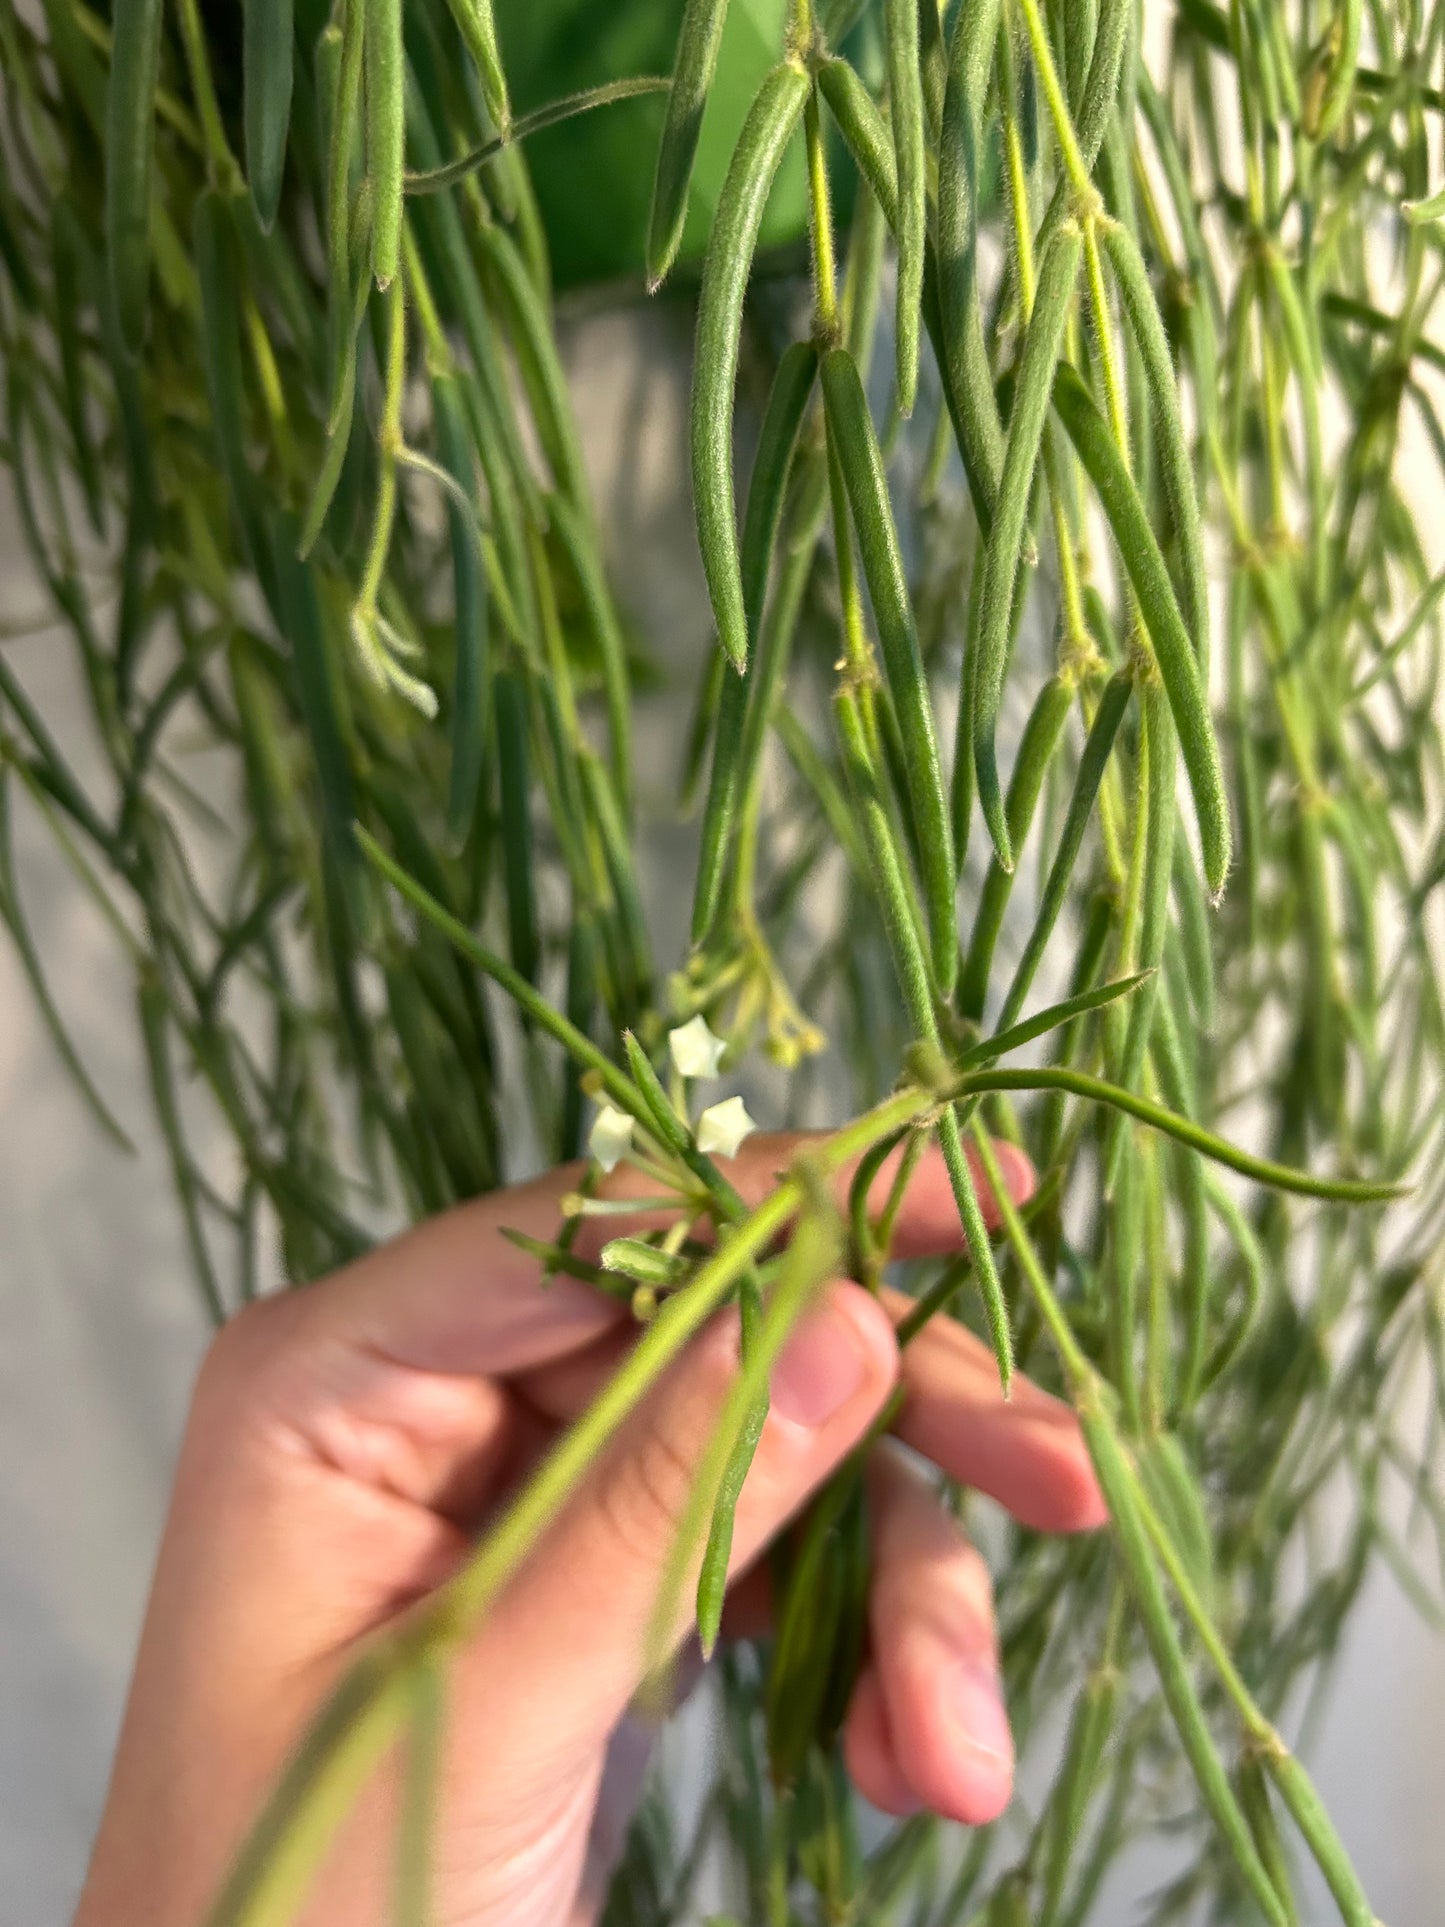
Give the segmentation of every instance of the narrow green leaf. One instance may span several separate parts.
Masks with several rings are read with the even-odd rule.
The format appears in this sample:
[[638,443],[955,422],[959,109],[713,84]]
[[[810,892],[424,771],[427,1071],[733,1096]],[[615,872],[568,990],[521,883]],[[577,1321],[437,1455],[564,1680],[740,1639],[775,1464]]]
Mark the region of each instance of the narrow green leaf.
[[[1131,960],[1153,977],[1162,963],[1166,938],[1176,815],[1176,743],[1169,705],[1156,679],[1150,677],[1142,685],[1140,753],[1145,762],[1144,822],[1135,829],[1143,839],[1138,939]],[[1118,1082],[1132,1088],[1139,1080],[1145,1064],[1158,987],[1156,976],[1131,1005],[1116,1074]],[[1125,1149],[1123,1127],[1115,1131],[1106,1159],[1105,1193],[1111,1195]]]
[[299,705],[311,744],[321,801],[321,816],[327,840],[343,867],[353,847],[352,825],[355,812],[352,781],[333,680],[336,672],[327,643],[321,605],[312,571],[296,558],[293,525],[281,523],[273,547],[280,601],[279,618],[291,652]]
[[133,1142],[99,1092],[76,1047],[54,1001],[45,972],[43,960],[36,947],[21,903],[13,857],[7,771],[0,765],[0,918],[8,929],[19,962],[51,1039],[81,1098],[103,1132],[119,1149],[134,1155]]
[[555,1274],[569,1276],[611,1295],[623,1296],[623,1288],[598,1266],[578,1258],[574,1252],[562,1245],[545,1241],[510,1227],[501,1227],[501,1236],[527,1255],[537,1259],[546,1277]]
[[1074,1019],[1129,995],[1147,981],[1152,972],[1145,970],[1077,994],[1042,1010],[1032,1017],[982,1039],[962,1053],[956,1060],[958,1069],[966,1070],[985,1065],[1070,1022]]
[[[732,1517],[751,1456],[766,1416],[768,1378],[787,1339],[817,1293],[836,1270],[842,1252],[837,1217],[822,1207],[803,1211],[793,1229],[778,1281],[768,1298],[760,1326],[754,1331],[748,1352],[699,1459],[688,1501],[679,1522],[658,1591],[646,1645],[652,1668],[664,1661],[675,1636],[679,1601],[686,1573],[697,1554],[705,1523],[722,1506],[730,1542]],[[716,1554],[702,1569],[708,1590],[698,1603],[715,1637],[728,1571]]]
[[477,70],[488,112],[502,137],[517,135],[517,128],[513,125],[506,81],[499,48],[492,0],[447,0],[453,19]]
[[746,663],[748,644],[734,497],[732,414],[743,305],[759,228],[776,171],[799,122],[811,83],[803,69],[786,60],[771,70],[759,88],[738,141],[716,210],[699,303],[691,414],[691,455],[694,501],[701,551],[721,647],[739,672]]
[[1173,716],[1199,822],[1205,879],[1216,898],[1224,888],[1231,856],[1231,834],[1222,765],[1197,657],[1188,635],[1147,515],[1101,415],[1073,369],[1063,367],[1054,382],[1054,401],[1110,522],[1120,554],[1137,595]]
[[748,492],[740,554],[740,574],[748,645],[747,666],[742,676],[725,676],[720,690],[712,760],[694,887],[691,933],[694,945],[702,941],[717,913],[739,791],[740,763],[746,712],[755,688],[758,636],[795,448],[817,371],[817,350],[811,342],[794,342],[780,358],[764,416]]
[[1215,992],[1212,932],[1198,872],[1186,842],[1176,836],[1173,861],[1173,893],[1180,947],[1191,997],[1201,1032],[1208,1033],[1214,1026]]
[[80,323],[84,285],[93,285],[94,256],[86,238],[79,213],[68,193],[57,196],[51,218],[51,266],[65,414],[92,530],[99,536],[104,534],[104,514],[98,458],[87,405]]
[[[697,1582],[696,1605],[699,1643],[705,1659],[711,1659],[718,1640],[729,1572],[737,1505],[766,1423],[769,1407],[769,1387],[765,1376],[755,1386],[753,1398],[732,1441],[718,1485]],[[741,1353],[744,1370],[754,1364],[760,1345],[766,1343],[763,1304],[755,1277],[750,1274],[740,1283]]]
[[919,0],[884,0],[884,22],[890,107],[898,188],[898,276],[896,306],[897,396],[900,413],[905,419],[912,414],[917,390],[919,350],[919,324],[927,230],[926,128],[919,37]]
[[596,542],[571,502],[558,494],[547,503],[548,519],[575,577],[586,617],[601,663],[610,748],[609,770],[620,810],[630,814],[633,788],[632,749],[632,694],[624,635]]
[[896,157],[886,123],[854,67],[842,59],[831,57],[822,61],[817,70],[817,83],[856,164],[882,208],[889,228],[896,232],[899,220],[899,195]]
[[246,174],[256,214],[263,231],[269,231],[275,219],[282,189],[293,87],[294,0],[243,0],[242,63],[243,114]]
[[515,671],[501,669],[493,680],[493,698],[498,748],[502,856],[508,930],[508,946],[513,965],[525,980],[536,982],[542,957],[536,905],[529,774],[527,705],[524,687]]
[[641,1121],[657,1135],[660,1143],[680,1156],[689,1157],[694,1151],[693,1135],[685,1119],[681,1117],[667,1095],[650,1060],[633,1032],[627,1030],[623,1035],[624,1048],[633,1081],[644,1102],[646,1114]]
[[[1001,1396],[1009,1398],[1014,1368],[1013,1344],[1007,1305],[973,1175],[965,1155],[958,1111],[950,1105],[939,1119],[937,1127],[939,1142],[983,1305],[999,1375]],[[996,1174],[991,1174],[990,1182],[996,1182]]]
[[1288,1917],[1254,1845],[1253,1838],[1220,1761],[1170,1613],[1156,1565],[1139,1514],[1136,1480],[1112,1424],[1095,1402],[1080,1409],[1080,1421],[1110,1512],[1113,1528],[1169,1709],[1202,1795],[1237,1866],[1272,1927],[1289,1927]]
[[952,31],[938,160],[937,229],[937,286],[944,355],[962,426],[965,466],[984,530],[990,529],[995,515],[1004,458],[1004,438],[983,329],[982,305],[977,280],[979,133],[1000,10],[999,0],[967,0],[960,8]]
[[1116,222],[1102,228],[1102,238],[1124,300],[1124,307],[1142,359],[1152,405],[1163,482],[1179,546],[1183,618],[1201,663],[1208,661],[1209,609],[1198,501],[1168,341],[1138,245],[1128,230]]
[[226,1315],[202,1223],[199,1188],[176,1095],[169,1040],[171,1021],[165,987],[149,970],[142,977],[138,994],[140,1025],[156,1115],[171,1165],[194,1269],[213,1322],[220,1327]]
[[951,997],[957,973],[956,873],[948,796],[943,780],[930,693],[891,510],[881,456],[856,367],[844,349],[832,349],[824,356],[822,378],[830,441],[843,476],[882,647],[888,684],[902,739],[909,802],[922,863],[935,982],[940,998]]
[[495,222],[484,229],[478,239],[494,301],[508,322],[508,331],[531,406],[533,419],[557,484],[580,516],[591,519],[586,469],[550,314],[530,275],[515,241]]
[[448,374],[434,376],[432,388],[439,458],[443,467],[466,497],[467,509],[449,499],[448,513],[453,569],[455,624],[455,662],[451,718],[451,767],[447,806],[448,829],[455,844],[463,843],[475,816],[481,784],[489,700],[487,668],[488,613],[486,579],[479,550],[472,494],[475,482],[470,442],[455,376]]
[[1117,102],[1135,11],[1133,0],[1100,0],[1098,21],[1090,61],[1081,96],[1076,130],[1081,157],[1086,168],[1092,171]]
[[192,235],[201,311],[200,341],[212,431],[221,470],[227,481],[235,523],[240,532],[245,554],[253,559],[263,554],[265,538],[260,523],[245,446],[244,391],[236,289],[239,273],[229,206],[221,195],[208,189],[196,198]]
[[1016,602],[1016,587],[1048,405],[1078,271],[1082,240],[1072,223],[1054,231],[1040,267],[1038,283],[1018,365],[996,518],[989,536],[984,562],[973,687],[972,741],[979,800],[1001,867],[1012,870],[1013,858],[997,764],[996,733]]
[[394,888],[465,956],[503,989],[530,1019],[560,1042],[584,1069],[596,1073],[611,1099],[634,1116],[645,1117],[645,1107],[634,1085],[595,1045],[557,1012],[524,977],[479,941],[467,928],[397,864],[363,826],[357,824],[354,832],[366,857]]
[[1325,142],[1337,131],[1348,109],[1356,78],[1364,10],[1363,0],[1337,0],[1325,43],[1329,63],[1323,87],[1318,96],[1318,109],[1312,116],[1306,107],[1305,130],[1314,141]]
[[371,268],[378,287],[385,290],[398,274],[400,263],[405,145],[405,56],[403,44],[403,0],[353,0],[365,9],[364,37],[366,165],[372,198]]
[[117,0],[112,10],[113,52],[106,92],[105,165],[105,225],[110,289],[122,339],[132,355],[138,352],[145,334],[149,294],[151,200],[154,165],[154,127],[164,0]]
[[[1055,674],[1043,684],[1023,730],[1006,798],[1006,820],[1012,849],[1021,850],[1028,833],[1042,786],[1074,699],[1074,691],[1067,680]],[[980,895],[959,989],[958,1006],[962,1015],[976,1021],[982,1018],[995,947],[1012,889],[1014,872],[1005,870],[994,853]]]
[[1445,187],[1422,201],[1407,201],[1401,204],[1401,212],[1405,220],[1412,225],[1425,225],[1439,220],[1445,216]]
[[649,293],[660,287],[676,257],[686,221],[689,187],[704,111],[712,84],[727,13],[727,0],[687,0],[680,27],[669,101],[658,152],[649,221],[646,264]]

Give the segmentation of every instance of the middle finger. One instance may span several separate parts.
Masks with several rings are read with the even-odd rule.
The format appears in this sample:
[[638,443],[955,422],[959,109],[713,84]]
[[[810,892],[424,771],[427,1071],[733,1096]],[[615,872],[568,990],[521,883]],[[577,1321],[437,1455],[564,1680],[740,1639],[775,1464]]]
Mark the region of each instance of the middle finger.
[[1003,1699],[990,1578],[984,1561],[940,1503],[933,1485],[895,1446],[883,1445],[873,1454],[869,1469],[873,1564],[869,1609],[871,1649],[844,1732],[849,1766],[864,1791],[894,1812],[900,1810],[899,1789],[906,1789],[918,1804],[968,1825],[986,1825],[1001,1813],[1012,1791],[1013,1744]]

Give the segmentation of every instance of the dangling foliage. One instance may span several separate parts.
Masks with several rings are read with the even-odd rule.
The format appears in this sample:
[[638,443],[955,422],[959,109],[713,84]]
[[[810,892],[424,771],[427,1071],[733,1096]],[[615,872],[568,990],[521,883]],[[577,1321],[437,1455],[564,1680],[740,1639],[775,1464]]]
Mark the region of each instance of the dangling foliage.
[[[702,1835],[684,1845],[651,1804],[636,1828],[606,1918],[651,1927],[687,1917],[692,1872],[720,1827],[738,1920],[829,1922],[1093,1921],[1103,1869],[1143,1829],[1168,1825],[1181,1868],[1152,1917],[1295,1920],[1294,1871],[1312,1857],[1350,1927],[1374,1922],[1344,1842],[1286,1742],[1377,1559],[1429,1595],[1445,1569],[1442,1008],[1429,934],[1445,872],[1440,593],[1429,507],[1445,476],[1434,311],[1445,275],[1433,149],[1445,4],[1096,0],[793,0],[737,131],[700,262],[685,251],[727,52],[727,0],[686,0],[672,77],[623,75],[517,115],[489,0],[247,0],[237,17],[196,0],[0,2],[0,442],[45,611],[0,632],[0,913],[82,1098],[113,1140],[126,1135],[65,1035],[8,850],[14,812],[38,813],[116,931],[198,1280],[219,1319],[251,1292],[264,1227],[299,1282],[360,1252],[378,1229],[501,1184],[522,1112],[546,1155],[577,1155],[596,1099],[598,1160],[641,1155],[720,1242],[620,1238],[584,1267],[564,1231],[538,1258],[623,1295],[648,1319],[636,1352],[401,1647],[362,1659],[292,1765],[213,1916],[228,1927],[289,1919],[326,1842],[335,1786],[411,1728],[403,1887],[420,1895],[447,1647],[495,1596],[629,1410],[716,1308],[741,1301],[745,1357],[658,1603],[660,1627],[698,1554],[704,1643],[716,1638],[734,1507],[767,1409],[769,1364],[841,1245],[814,1182],[858,1159],[846,1263],[876,1285],[899,1200],[870,1220],[866,1190],[886,1150],[939,1138],[968,1254],[946,1272],[900,1272],[927,1317],[959,1316],[1076,1405],[1114,1523],[1107,1540],[1053,1541],[1013,1528],[998,1576],[1006,1683],[1023,1754],[1055,1746],[1048,1797],[969,1841],[917,1817],[866,1851],[838,1764],[839,1702],[858,1665],[868,1548],[856,1465],[842,1472],[780,1553],[777,1637],[721,1661],[725,1753]],[[625,300],[700,267],[690,446],[692,498],[715,629],[682,780],[702,823],[689,954],[656,956],[638,871],[638,822],[660,796],[630,748],[639,639],[616,589],[574,419],[527,140],[662,89],[650,223]],[[813,1065],[829,1065],[833,1135],[750,1212],[718,1165],[751,1118],[727,1099],[691,1122],[686,1078],[722,1051],[730,1072],[762,1052],[791,1073],[789,1116],[817,1118]],[[72,649],[103,767],[91,777],[26,692],[35,647]],[[1020,1141],[1042,1183],[991,1241],[964,1153]],[[238,1151],[230,1191],[198,1167],[180,1115],[182,1087],[204,1091]],[[771,198],[800,153],[808,190],[794,248],[764,260]],[[231,764],[221,810],[184,773],[197,737]],[[1434,1388],[1426,1436],[1406,1433],[1399,1390],[1422,1367]],[[1313,1531],[1325,1491],[1347,1494],[1344,1540]],[[797,278],[796,299],[748,303],[762,273]]]

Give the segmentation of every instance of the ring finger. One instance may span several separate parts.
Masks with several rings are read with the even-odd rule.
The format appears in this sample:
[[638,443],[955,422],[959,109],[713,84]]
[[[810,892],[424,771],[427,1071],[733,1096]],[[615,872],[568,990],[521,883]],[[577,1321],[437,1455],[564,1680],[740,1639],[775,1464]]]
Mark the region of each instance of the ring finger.
[[844,1740],[850,1769],[864,1793],[894,1813],[915,1804],[970,1825],[987,1824],[1002,1812],[1012,1791],[1013,1745],[1002,1694],[991,1584],[985,1562],[941,1506],[934,1486],[896,1447],[885,1444],[875,1452],[870,1469],[870,1511],[873,1522],[874,1573],[870,1604],[871,1656],[850,1711]]

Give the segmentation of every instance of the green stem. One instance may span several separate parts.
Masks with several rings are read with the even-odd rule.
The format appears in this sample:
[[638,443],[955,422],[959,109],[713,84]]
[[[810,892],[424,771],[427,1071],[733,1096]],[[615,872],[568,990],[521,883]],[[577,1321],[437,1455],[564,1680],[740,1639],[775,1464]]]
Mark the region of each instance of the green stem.
[[181,36],[210,176],[216,186],[226,193],[239,193],[243,187],[241,171],[227,139],[212,76],[205,30],[200,18],[197,0],[178,0]]
[[1061,1091],[1116,1108],[1262,1184],[1299,1195],[1346,1203],[1386,1202],[1402,1195],[1409,1187],[1381,1180],[1323,1179],[1248,1152],[1138,1094],[1075,1070],[1043,1068],[1018,1070],[994,1069],[963,1074],[955,1090],[959,1098],[990,1091]]
[[1016,0],[1024,21],[1040,82],[1059,145],[1060,154],[1074,194],[1083,210],[1096,204],[1097,196],[1077,138],[1063,85],[1055,63],[1047,31],[1036,0]]
[[815,307],[814,330],[821,346],[833,345],[841,337],[836,287],[836,266],[826,156],[821,131],[816,83],[810,92],[803,112],[807,161]]

